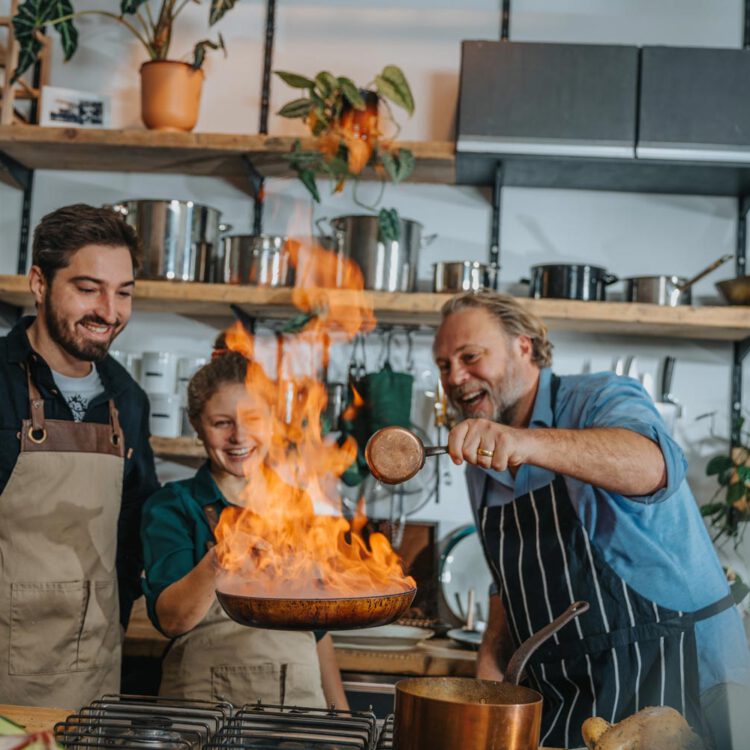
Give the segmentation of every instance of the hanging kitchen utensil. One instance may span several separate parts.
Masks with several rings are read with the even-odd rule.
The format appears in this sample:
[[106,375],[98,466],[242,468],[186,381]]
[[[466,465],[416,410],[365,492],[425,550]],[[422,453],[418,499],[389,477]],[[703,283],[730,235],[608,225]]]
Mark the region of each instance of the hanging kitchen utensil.
[[625,297],[627,301],[640,303],[655,304],[674,307],[680,305],[688,305],[692,303],[691,287],[696,283],[721,265],[734,257],[730,254],[725,254],[689,279],[683,277],[662,275],[630,277],[625,279],[626,285]]
[[367,398],[366,363],[366,352],[363,334],[358,334],[354,340],[349,365],[346,404],[339,423],[341,430],[340,443],[342,444],[350,435],[356,441],[358,448],[356,460],[341,476],[341,480],[348,486],[353,487],[361,484],[363,480],[369,473],[362,446],[366,444],[370,434]]
[[379,430],[370,438],[365,449],[365,456],[369,469],[378,480],[386,484],[397,484],[406,481],[416,475],[424,465],[426,457],[447,453],[447,446],[435,446],[425,447],[424,443],[414,432],[399,426],[389,426]]
[[254,597],[216,590],[217,598],[227,615],[237,623],[251,627],[286,630],[342,630],[385,625],[398,619],[410,606],[416,593],[416,588],[411,588],[394,594],[336,598],[296,598]]
[[525,664],[538,647],[572,620],[588,610],[588,602],[575,602],[561,615],[521,644],[508,663],[504,682],[493,682],[468,678],[446,677],[409,678],[396,683],[396,695],[394,733],[394,749],[402,750],[538,750],[541,727],[542,695],[534,690],[517,685]]

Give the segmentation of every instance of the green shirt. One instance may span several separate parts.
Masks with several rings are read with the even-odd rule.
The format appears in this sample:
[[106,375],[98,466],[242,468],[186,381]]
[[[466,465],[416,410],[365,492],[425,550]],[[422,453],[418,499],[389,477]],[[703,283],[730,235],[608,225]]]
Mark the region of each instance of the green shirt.
[[[157,599],[163,590],[189,573],[200,561],[208,550],[208,545],[215,540],[204,511],[205,506],[214,504],[219,514],[230,505],[221,492],[210,473],[210,465],[207,461],[193,477],[185,480],[169,482],[151,496],[145,504],[142,515],[141,534],[143,546],[145,577],[142,581],[149,616],[153,624],[161,631],[155,609]],[[325,635],[325,631],[314,631],[317,641]]]
[[149,498],[143,509],[141,528],[141,536],[143,545],[145,577],[142,581],[149,616],[154,625],[160,629],[155,610],[156,600],[163,590],[189,573],[208,551],[208,544],[215,540],[204,512],[205,505],[214,504],[219,512],[229,505],[211,475],[208,461],[192,477],[185,480],[169,482]]

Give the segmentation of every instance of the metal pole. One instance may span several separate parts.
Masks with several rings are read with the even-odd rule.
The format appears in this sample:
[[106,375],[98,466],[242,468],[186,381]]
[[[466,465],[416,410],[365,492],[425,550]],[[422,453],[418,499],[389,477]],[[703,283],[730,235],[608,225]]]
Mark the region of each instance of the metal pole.
[[[266,30],[264,44],[264,51],[259,132],[262,136],[268,134],[268,124],[270,101],[270,94],[275,28],[275,22],[276,0],[266,0]],[[257,235],[262,234],[263,220],[264,178],[260,177],[259,184],[254,188],[253,233]]]
[[[733,343],[733,359],[732,364],[730,425],[732,446],[738,445],[740,441],[740,422],[742,414],[743,361],[750,350],[750,337]],[[743,196],[738,199],[738,223],[735,254],[735,273],[737,277],[744,276],[746,272],[746,242],[747,214],[750,207],[750,198]]]
[[[501,40],[505,41],[509,41],[510,12],[510,4],[511,0],[503,0],[502,4],[501,19]],[[750,0],[746,0],[747,3],[750,3]]]
[[750,47],[750,0],[745,0],[744,4],[743,43],[743,48],[747,48]]
[[489,257],[490,273],[489,286],[497,290],[499,279],[500,253],[501,215],[502,188],[503,186],[503,166],[500,161],[496,165],[492,197],[491,243]]

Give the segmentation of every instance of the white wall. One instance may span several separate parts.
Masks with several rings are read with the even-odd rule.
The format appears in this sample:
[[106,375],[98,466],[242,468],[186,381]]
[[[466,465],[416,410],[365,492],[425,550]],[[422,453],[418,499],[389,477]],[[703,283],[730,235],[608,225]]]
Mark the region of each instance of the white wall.
[[[455,115],[461,39],[498,38],[500,0],[385,0],[375,6],[354,0],[307,1],[289,0],[278,6],[275,68],[309,73],[324,69],[348,74],[363,85],[388,62],[403,66],[414,90],[418,110],[402,129],[403,139],[451,139]],[[506,188],[502,196],[502,287],[519,290],[516,284],[532,263],[583,260],[603,265],[617,274],[692,273],[724,252],[733,252],[736,229],[736,203],[733,199]],[[567,0],[513,0],[510,33],[513,40],[714,46],[736,47],[741,44],[742,0]],[[608,368],[617,354],[637,354],[641,367],[657,377],[660,360],[667,352],[677,358],[673,390],[687,407],[676,433],[690,460],[690,481],[699,500],[709,499],[714,485],[703,476],[707,457],[726,448],[720,438],[728,434],[731,346],[723,344],[568,334],[554,334],[556,370],[565,373]],[[227,59],[212,53],[206,65],[207,79],[197,131],[254,133],[258,125],[264,10],[261,0],[240,0],[219,25],[230,49]],[[238,231],[249,230],[252,210],[248,198],[219,180],[178,176],[48,172],[37,173],[32,222],[56,207],[79,200],[98,203],[129,197],[191,198],[218,207]],[[422,283],[428,285],[433,261],[443,259],[486,259],[489,243],[490,209],[487,193],[473,188],[411,185],[387,189],[385,202],[440,236],[423,255],[419,269]],[[137,68],[145,55],[114,23],[87,18],[80,22],[80,48],[72,63],[62,64],[57,44],[52,84],[108,93],[113,97],[113,126],[139,127]],[[174,316],[138,314],[117,345],[125,349],[156,348],[199,353],[208,348],[215,331]],[[270,180],[265,230],[283,232],[292,220],[310,221],[313,208],[297,182]],[[0,273],[15,272],[20,196],[0,185]],[[469,519],[460,471],[452,468],[439,505],[430,504],[417,517],[441,520],[443,532]],[[175,53],[188,53],[195,39],[204,37],[207,6],[188,5],[176,34]],[[357,211],[349,194],[326,198],[313,212],[316,217]],[[694,292],[700,302],[716,302],[713,281],[733,275],[730,266],[698,284]],[[430,380],[429,336],[422,336],[418,356],[422,386]],[[272,133],[302,134],[299,124],[271,116]],[[295,94],[274,80],[272,112]],[[75,7],[103,7],[89,0]],[[714,420],[695,418],[715,411]],[[337,364],[343,373],[344,351]],[[0,0],[0,14],[9,1]]]

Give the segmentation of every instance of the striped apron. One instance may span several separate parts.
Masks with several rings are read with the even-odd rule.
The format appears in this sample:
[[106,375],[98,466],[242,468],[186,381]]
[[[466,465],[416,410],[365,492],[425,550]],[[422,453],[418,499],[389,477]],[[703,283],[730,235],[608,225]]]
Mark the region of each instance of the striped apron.
[[[584,599],[592,604],[590,610],[563,628],[533,655],[527,667],[528,680],[544,697],[541,744],[568,748],[584,746],[580,728],[586,718],[597,715],[613,723],[646,706],[670,706],[681,712],[696,731],[705,735],[699,700],[698,663],[694,624],[734,605],[731,594],[697,612],[688,613],[667,609],[637,593],[611,568],[590,540],[576,513],[563,476],[557,475],[552,483],[498,507],[487,507],[485,488],[479,514],[484,550],[503,602],[511,634],[517,646],[562,613],[573,602]],[[559,378],[552,382],[553,414]]]

